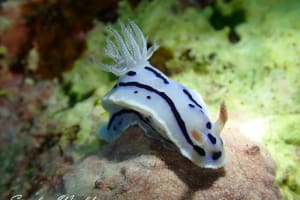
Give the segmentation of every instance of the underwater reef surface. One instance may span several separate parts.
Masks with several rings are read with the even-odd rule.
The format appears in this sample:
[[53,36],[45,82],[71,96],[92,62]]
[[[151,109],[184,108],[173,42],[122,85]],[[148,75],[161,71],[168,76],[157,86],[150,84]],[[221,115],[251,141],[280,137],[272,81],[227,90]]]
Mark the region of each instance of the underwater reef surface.
[[[33,0],[27,1],[8,1],[0,4],[0,44],[6,47],[6,58],[9,63],[9,67],[12,71],[25,74],[31,74],[43,79],[49,79],[60,76],[64,72],[72,69],[76,60],[80,58],[86,48],[86,34],[93,26],[93,21],[96,19],[103,22],[115,21],[117,19],[118,1],[114,0],[91,1],[87,4],[79,0],[69,1],[63,0],[59,1]],[[29,62],[34,56],[35,64],[31,66]]]
[[[153,56],[150,62],[179,82],[201,93],[212,115],[216,114],[220,101],[225,100],[229,111],[229,119],[236,129],[229,125],[226,129],[225,137],[235,130],[242,132],[236,141],[245,136],[257,142],[258,149],[247,138],[240,143],[228,143],[229,165],[238,162],[236,166],[247,165],[252,158],[262,176],[256,176],[253,168],[247,172],[240,169],[234,173],[226,165],[223,172],[207,173],[217,179],[205,189],[218,189],[215,185],[221,184],[228,176],[233,178],[231,188],[220,193],[225,195],[226,191],[234,191],[235,186],[242,189],[257,188],[257,195],[270,195],[275,198],[279,198],[272,180],[273,168],[269,157],[260,146],[265,144],[275,162],[275,181],[279,186],[283,199],[300,199],[300,128],[298,124],[300,117],[300,56],[299,14],[300,2],[296,0],[280,1],[276,0],[264,1],[255,0],[207,1],[202,5],[198,1],[154,0],[152,1],[120,1],[118,5],[118,16],[125,21],[130,19],[135,21],[149,38],[149,43],[157,42],[161,47]],[[0,157],[3,163],[0,167],[0,173],[4,175],[0,185],[1,199],[6,199],[16,194],[21,194],[25,197],[53,196],[65,192],[71,193],[78,189],[86,190],[83,186],[71,181],[78,181],[81,173],[93,176],[95,171],[87,171],[87,166],[97,171],[97,166],[104,163],[111,167],[130,166],[132,161],[126,159],[126,152],[121,163],[106,161],[96,152],[102,152],[103,142],[95,135],[100,125],[106,122],[108,117],[101,105],[101,98],[113,85],[116,77],[100,70],[97,64],[90,62],[91,55],[100,60],[104,58],[103,53],[105,24],[97,21],[85,36],[87,49],[78,60],[73,61],[72,70],[61,74],[55,79],[42,81],[31,75],[38,67],[45,72],[51,71],[51,67],[43,70],[36,60],[40,58],[34,45],[25,59],[25,74],[16,74],[8,70],[11,66],[5,57],[10,52],[0,43],[0,120],[1,128]],[[171,171],[163,159],[146,154],[135,156],[150,162],[157,161],[164,171],[168,172],[170,177],[186,190],[177,193],[181,198],[192,194],[199,195],[197,188],[203,189],[203,182],[190,185],[176,174],[177,169]],[[93,182],[88,178],[82,180],[90,190],[105,190],[109,196],[114,192],[127,191],[126,185],[111,186],[116,180]],[[122,171],[109,177],[126,182]],[[270,185],[275,188],[267,193],[256,187]],[[159,172],[146,166],[138,168],[139,172]],[[139,182],[133,181],[134,185],[129,185],[131,191],[140,189]],[[165,149],[163,153],[172,155],[174,159],[184,159]],[[142,134],[141,130],[131,129],[128,135],[136,133]],[[242,192],[234,197],[247,199]],[[15,32],[18,38],[24,26],[18,26],[20,32]],[[0,18],[0,22],[8,26],[8,22]],[[130,156],[143,152],[128,152]],[[195,169],[191,166],[192,170],[206,172],[206,170]],[[72,36],[80,36],[76,30]],[[244,186],[246,178],[251,181]],[[70,64],[61,67],[70,69]],[[137,177],[129,176],[136,181]],[[113,13],[117,13],[114,5]],[[65,69],[59,69],[60,74]],[[156,150],[154,155],[160,154]],[[125,145],[118,141],[120,146]]]
[[89,156],[77,165],[60,170],[64,172],[61,193],[69,196],[74,195],[75,198],[97,197],[97,199],[191,199],[199,200],[214,199],[243,199],[247,200],[258,199],[281,199],[278,187],[274,181],[274,163],[264,148],[250,141],[239,131],[239,126],[236,122],[228,125],[223,134],[224,143],[227,148],[227,163],[224,168],[216,170],[199,168],[189,160],[180,155],[179,151],[164,147],[159,140],[147,137],[143,131],[137,127],[130,128],[119,138],[114,142],[105,147],[102,152]]

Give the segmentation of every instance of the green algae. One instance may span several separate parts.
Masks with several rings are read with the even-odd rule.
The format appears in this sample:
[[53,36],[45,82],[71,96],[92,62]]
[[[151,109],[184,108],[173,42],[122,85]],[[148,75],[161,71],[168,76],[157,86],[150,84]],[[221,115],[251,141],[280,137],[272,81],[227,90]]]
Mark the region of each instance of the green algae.
[[[75,148],[73,154],[75,160],[79,159],[83,156],[98,149],[99,147],[99,139],[96,134],[100,125],[106,122],[108,117],[101,105],[101,98],[113,85],[116,78],[110,74],[102,71],[98,64],[90,59],[97,57],[97,59],[103,57],[99,45],[104,44],[103,29],[103,25],[99,24],[96,28],[89,33],[88,38],[88,44],[89,52],[76,62],[73,70],[63,74],[63,77],[59,84],[60,85],[53,96],[49,99],[49,117],[54,120],[57,124],[61,124],[60,128],[67,127],[78,126],[80,130],[76,133]],[[65,139],[63,143],[67,142],[69,140]]]
[[300,160],[300,135],[299,137],[300,129],[298,123],[300,119],[300,114],[293,115],[274,116],[271,121],[272,125],[268,131],[268,133],[264,138],[267,144],[267,146],[275,161],[277,165],[276,181],[280,186],[281,191],[283,195],[286,199],[300,199],[300,172],[299,168]]
[[[98,131],[99,125],[108,120],[101,105],[101,97],[105,92],[109,90],[108,86],[100,86],[104,83],[101,79],[101,72],[98,71],[98,66],[97,68],[90,65],[79,70],[74,70],[71,72],[64,75],[65,80],[70,84],[69,93],[66,93],[63,88],[58,89],[56,94],[52,97],[50,101],[52,105],[61,105],[50,112],[51,118],[63,127],[67,127],[78,126],[79,128],[74,141],[75,147],[73,156],[76,160],[90,152],[97,150],[99,147],[99,139],[95,133]],[[85,76],[79,78],[74,80],[74,77],[83,75]],[[69,139],[65,139],[63,143],[67,142]],[[92,91],[87,95],[86,91]],[[85,73],[81,73],[83,69]],[[102,78],[107,76],[105,74]]]

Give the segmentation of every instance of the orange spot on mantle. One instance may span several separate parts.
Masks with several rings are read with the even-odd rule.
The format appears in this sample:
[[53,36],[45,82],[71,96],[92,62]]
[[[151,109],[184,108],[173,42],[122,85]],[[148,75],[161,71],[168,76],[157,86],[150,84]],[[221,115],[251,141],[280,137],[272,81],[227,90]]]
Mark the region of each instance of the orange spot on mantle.
[[197,131],[193,130],[192,133],[193,138],[197,141],[201,142],[202,141],[202,137],[201,134],[200,135]]

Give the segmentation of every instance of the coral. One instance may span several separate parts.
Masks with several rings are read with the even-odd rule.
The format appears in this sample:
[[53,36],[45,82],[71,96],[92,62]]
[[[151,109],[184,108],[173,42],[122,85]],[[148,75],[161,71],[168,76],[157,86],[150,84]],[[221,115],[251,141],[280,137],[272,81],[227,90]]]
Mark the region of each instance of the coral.
[[[64,161],[67,156],[56,156],[60,153],[55,150],[52,152],[54,146],[57,146],[63,134],[56,131],[51,121],[44,116],[43,112],[47,107],[47,99],[53,94],[54,86],[49,82],[43,82],[35,83],[30,79],[25,78],[19,74],[13,74],[5,69],[1,69],[0,74],[0,83],[1,89],[5,90],[0,97],[0,124],[1,128],[0,137],[0,151],[1,149],[0,157],[2,161],[0,171],[3,175],[0,186],[1,195],[1,199],[6,199],[17,193],[21,193],[26,197],[32,195],[38,187],[49,179],[48,174],[51,170],[46,170],[49,160],[55,160],[59,163]],[[49,131],[49,126],[52,126],[52,131]]]
[[[100,154],[90,156],[70,169],[69,171],[63,174],[63,181],[60,187],[66,190],[60,190],[64,195],[69,196],[73,195],[77,198],[95,197],[102,199],[211,199],[280,199],[280,195],[278,189],[273,180],[274,176],[274,166],[265,149],[250,141],[243,136],[239,130],[238,123],[229,125],[224,134],[224,142],[227,148],[228,160],[226,167],[218,170],[201,169],[180,155],[177,151],[164,148],[160,141],[145,136],[143,131],[137,127],[133,127],[127,130],[118,140],[104,148]],[[67,170],[61,169],[62,173]]]
[[38,64],[36,72],[41,78],[51,78],[59,76],[65,71],[72,69],[75,60],[79,58],[86,48],[86,33],[92,28],[94,18],[104,21],[114,21],[117,15],[116,12],[118,5],[118,1],[91,1],[88,5],[79,1],[43,1],[31,1],[25,2],[21,5],[6,9],[2,12],[9,14],[8,18],[13,19],[13,23],[5,29],[1,35],[0,41],[8,50],[8,56],[10,59],[10,68],[15,71],[24,73],[28,71],[26,61],[30,51],[33,47],[38,53]]
[[0,74],[0,122],[1,128],[0,157],[2,161],[0,171],[3,176],[0,189],[1,193],[1,199],[6,199],[16,194],[20,194],[25,198],[33,196],[38,190],[44,193],[50,192],[60,178],[53,180],[52,178],[56,172],[58,166],[62,165],[67,166],[76,161],[86,154],[99,148],[99,143],[95,133],[100,122],[99,118],[104,109],[100,110],[99,98],[110,85],[104,87],[102,92],[96,89],[104,82],[108,82],[110,75],[102,73],[97,66],[89,65],[84,61],[76,63],[75,70],[65,73],[61,82],[55,81],[36,81],[21,74],[16,74],[9,71],[5,68],[1,69]]
[[[99,115],[101,111],[95,94],[100,93],[94,89],[102,83],[93,75],[100,73],[100,69],[91,67],[69,72],[72,74],[65,74],[64,80],[70,84],[67,90],[57,82],[51,81],[35,81],[20,74],[16,74],[12,73],[6,69],[1,69],[0,74],[0,124],[1,128],[0,137],[0,157],[2,161],[0,168],[0,173],[3,174],[0,185],[1,199],[8,199],[16,194],[21,194],[23,198],[32,197],[38,191],[42,191],[43,194],[50,192],[60,178],[54,179],[52,178],[56,173],[57,168],[62,165],[67,166],[76,161],[86,154],[99,148],[99,141],[97,140],[95,132],[100,122]],[[82,74],[86,74],[82,79],[78,76]],[[102,81],[109,76],[103,75]],[[86,90],[91,92],[87,94]],[[95,96],[91,99],[92,94]]]

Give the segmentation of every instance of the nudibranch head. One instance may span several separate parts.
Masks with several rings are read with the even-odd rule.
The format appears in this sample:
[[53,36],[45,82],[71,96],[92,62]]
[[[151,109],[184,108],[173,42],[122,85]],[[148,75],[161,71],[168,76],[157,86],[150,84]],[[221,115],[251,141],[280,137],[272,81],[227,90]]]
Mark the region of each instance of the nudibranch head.
[[221,103],[219,119],[214,123],[210,120],[206,106],[202,98],[198,93],[175,82],[150,64],[148,60],[156,48],[156,45],[147,49],[147,42],[141,31],[135,23],[131,22],[127,26],[120,22],[121,33],[109,27],[109,31],[115,40],[107,39],[106,54],[114,61],[114,65],[101,65],[102,69],[112,72],[120,77],[116,85],[103,98],[102,102],[103,106],[110,114],[110,118],[108,124],[100,129],[100,137],[108,141],[112,141],[118,138],[129,126],[138,125],[149,134],[158,135],[174,143],[178,148],[182,155],[201,167],[208,168],[219,168],[223,166],[226,159],[223,142],[220,136],[220,134],[227,120],[227,113],[225,104]]

